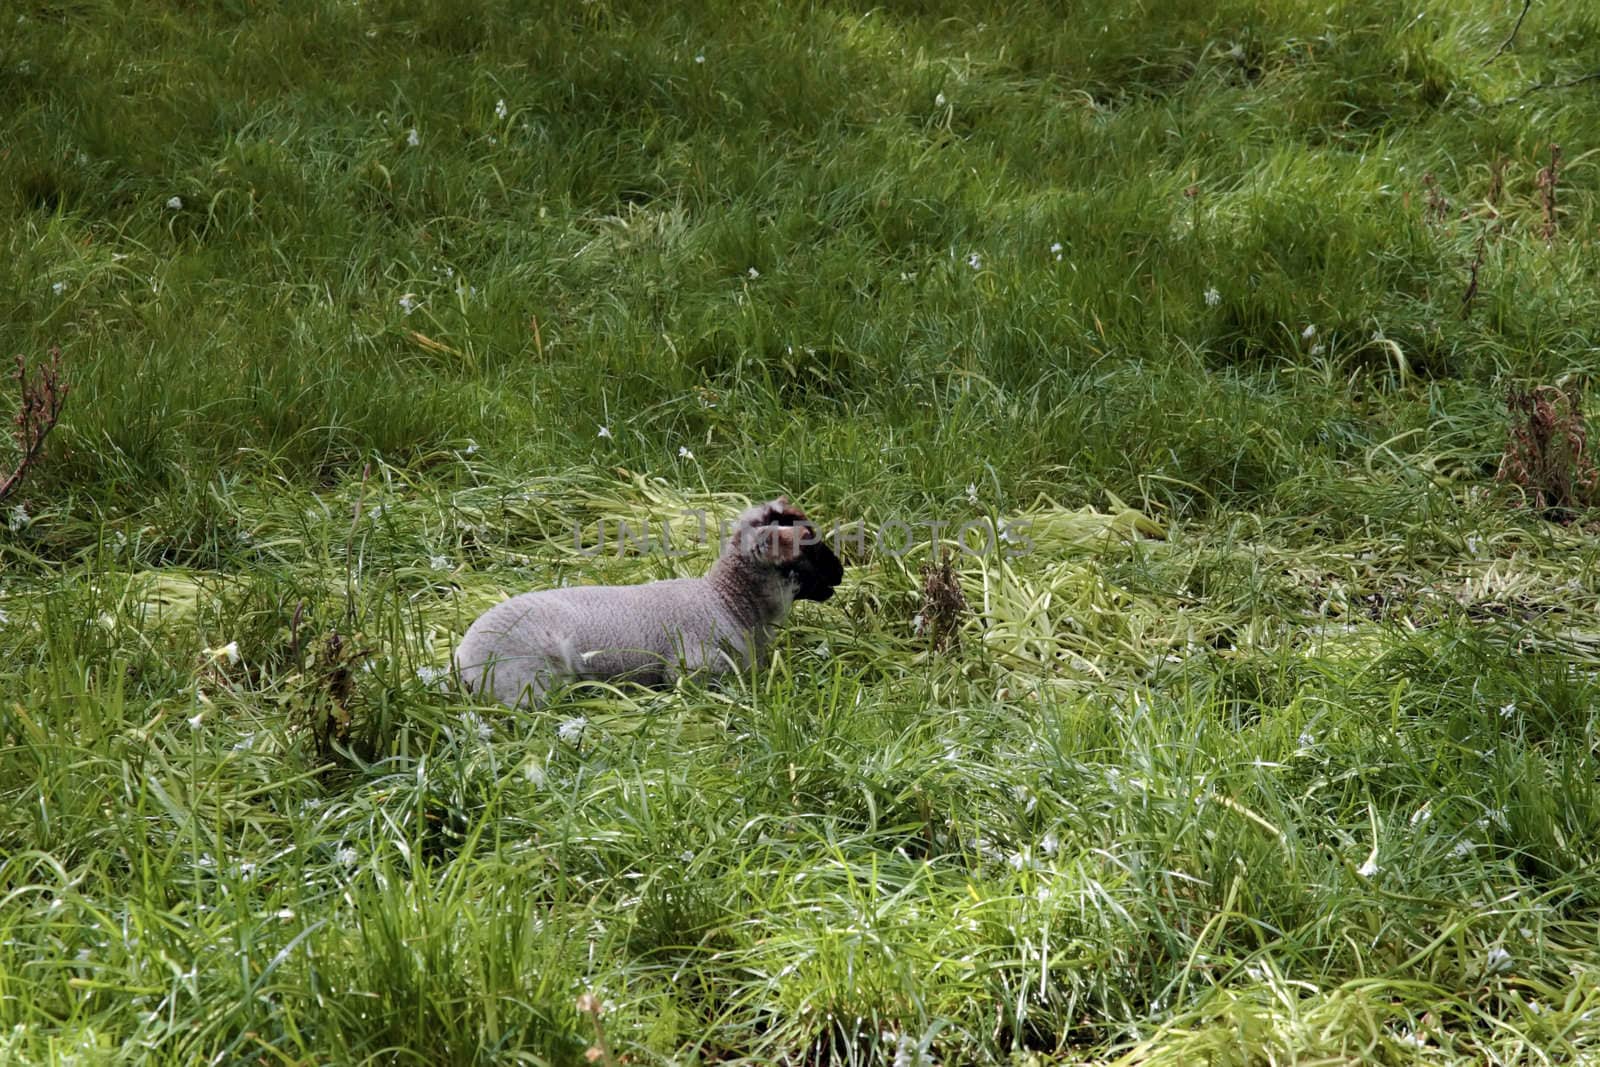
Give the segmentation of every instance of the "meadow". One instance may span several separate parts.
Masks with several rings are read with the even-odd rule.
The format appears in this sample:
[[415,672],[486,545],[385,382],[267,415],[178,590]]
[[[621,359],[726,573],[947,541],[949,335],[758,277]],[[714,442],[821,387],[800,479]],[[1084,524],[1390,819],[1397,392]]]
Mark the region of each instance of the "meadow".
[[[0,516],[0,1062],[22,1064],[1552,1064],[1600,1057],[1600,514],[1582,413],[1600,363],[1600,6],[1544,0],[1169,0],[995,4],[410,0],[19,0],[0,14],[0,351],[37,371],[56,347],[67,392],[59,421]],[[797,609],[766,668],[720,687],[577,687],[539,711],[483,706],[449,685],[450,646],[479,611],[516,590],[701,573],[713,555],[683,524],[785,492],[823,524],[855,524],[838,595]],[[683,533],[673,553],[614,539],[620,522]]]

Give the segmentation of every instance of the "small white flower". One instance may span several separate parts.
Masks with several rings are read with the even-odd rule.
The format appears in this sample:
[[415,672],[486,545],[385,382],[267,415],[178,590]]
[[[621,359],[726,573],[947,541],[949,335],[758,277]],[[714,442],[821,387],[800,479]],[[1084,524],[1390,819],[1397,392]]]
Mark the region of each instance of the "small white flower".
[[1477,535],[1468,535],[1466,539],[1466,547],[1470,555],[1474,556],[1478,555],[1480,543]]
[[694,58],[694,62],[697,64],[704,64],[706,58],[704,54],[697,54]]
[[1485,956],[1483,964],[1483,972],[1486,976],[1504,974],[1512,970],[1514,963],[1513,957],[1504,947],[1496,946],[1489,949]]
[[1298,744],[1300,749],[1307,750],[1311,750],[1315,748],[1316,744],[1314,736],[1308,731],[1302,731],[1298,738]]
[[1316,336],[1317,330],[1315,324],[1308,324],[1301,333],[1302,340],[1310,340]]
[[171,210],[175,211],[182,210],[184,205],[181,197],[175,195],[166,200],[166,207]]
[[117,626],[117,621],[115,617],[108,612],[101,612],[97,618],[97,622],[100,627],[108,632],[114,631]]
[[580,716],[563,721],[557,728],[557,735],[560,741],[567,744],[575,745],[579,743],[588,724],[585,717]]
[[747,274],[748,277],[753,280],[760,277],[760,272],[753,266],[748,269]]
[[927,625],[926,617],[919,612],[912,620],[913,635],[920,636],[925,632]]
[[291,921],[297,916],[293,909],[285,907],[277,911],[274,915],[279,919],[285,921]]
[[1050,247],[1050,251],[1053,255],[1056,261],[1062,261],[1064,248],[1061,242],[1053,242]]
[[1385,337],[1381,329],[1375,329],[1370,339],[1373,343],[1381,342],[1387,339]]
[[405,293],[399,298],[398,303],[404,314],[408,316],[412,314],[416,309],[418,305],[415,295],[411,293]]
[[936,95],[934,102],[936,107],[944,108],[947,104],[947,99],[944,94],[941,92]]
[[188,718],[187,722],[191,730],[198,730],[202,723],[203,713],[198,713],[193,716]]
[[408,130],[406,141],[407,145],[411,147],[418,147],[420,144],[420,138],[418,130],[414,127]]
[[980,270],[982,266],[981,254],[974,252],[968,255],[966,262],[972,270]]
[[53,293],[58,296],[63,294],[66,288],[66,282],[59,281],[52,284],[51,288]]
[[1382,869],[1374,859],[1367,859],[1356,872],[1364,879],[1371,879]]
[[461,715],[461,723],[465,731],[475,736],[479,741],[486,742],[493,740],[493,726],[475,712],[467,712]]
[[231,641],[224,645],[213,648],[206,648],[203,653],[207,658],[216,661],[226,660],[230,665],[239,663],[240,657],[237,641]]
[[8,517],[7,524],[10,532],[17,532],[30,524],[32,520],[24,507],[20,505],[11,507]]
[[600,426],[597,433],[597,438],[608,439],[608,440],[613,438],[612,431],[607,426]]
[[504,99],[498,99],[495,106],[494,112],[497,119],[503,120],[508,117],[509,110]]
[[1427,1043],[1426,1037],[1413,1031],[1407,1030],[1397,1035],[1396,1039],[1398,1043],[1409,1046],[1419,1048],[1425,1047]]
[[680,861],[686,865],[692,863],[695,857],[693,850],[686,850],[679,855]]
[[536,788],[543,788],[547,779],[546,773],[542,765],[536,759],[530,759],[524,764],[523,774],[526,780]]
[[449,669],[436,667],[429,665],[421,665],[416,670],[416,676],[425,686],[442,691],[446,690],[449,677]]
[[1476,846],[1472,841],[1462,840],[1452,847],[1450,854],[1452,858],[1459,859],[1463,859],[1470,855],[1475,850]]
[[974,507],[978,506],[979,502],[979,497],[977,488],[975,483],[970,482],[966,489],[966,494],[969,504]]
[[335,854],[335,860],[341,865],[346,867],[355,866],[360,856],[355,848],[346,846],[338,849]]
[[1309,353],[1313,357],[1322,355],[1326,350],[1325,345],[1319,342],[1315,344],[1310,348]]
[[1222,298],[1220,292],[1214,287],[1209,287],[1202,293],[1206,306],[1214,308],[1220,305]]
[[1040,845],[1040,851],[1046,855],[1052,855],[1056,853],[1059,848],[1059,836],[1053,831],[1049,831],[1041,838]]
[[480,446],[475,440],[469,439],[463,453],[469,455],[475,454],[480,450]]
[[677,454],[680,459],[694,460],[695,457],[693,452],[685,446],[680,446]]
[[1511,701],[1500,707],[1499,714],[1503,719],[1509,719],[1513,718],[1517,710],[1517,706],[1515,701]]

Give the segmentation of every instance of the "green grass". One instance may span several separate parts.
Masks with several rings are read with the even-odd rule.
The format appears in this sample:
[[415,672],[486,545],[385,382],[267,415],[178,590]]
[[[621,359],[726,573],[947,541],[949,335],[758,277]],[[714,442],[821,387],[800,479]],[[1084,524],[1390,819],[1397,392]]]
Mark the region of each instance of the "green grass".
[[[1533,3],[1512,47],[1489,64],[1522,5],[1478,0],[1412,9],[1370,0],[1044,5],[394,2],[202,5],[30,0],[0,19],[0,333],[6,355],[60,348],[74,391],[0,544],[0,1059],[9,1063],[580,1063],[597,1034],[578,996],[597,995],[610,1053],[631,1063],[1582,1063],[1600,1047],[1600,597],[1593,513],[1547,524],[1496,483],[1508,389],[1561,381],[1582,398],[1600,364],[1594,82],[1538,89],[1600,70],[1600,14],[1581,4]],[[800,608],[766,671],[717,689],[577,690],[541,712],[483,708],[437,686],[434,673],[477,611],[522,588],[699,573],[711,557],[581,552],[600,522],[674,521],[786,491],[821,521],[1028,521],[1031,551],[957,558],[970,613],[948,651],[916,634],[925,540],[909,556],[859,552],[836,599]],[[1553,142],[1563,147],[1553,238],[1536,181]],[[348,712],[348,746],[329,755],[306,725]],[[1461,307],[1480,240],[1479,292]]]

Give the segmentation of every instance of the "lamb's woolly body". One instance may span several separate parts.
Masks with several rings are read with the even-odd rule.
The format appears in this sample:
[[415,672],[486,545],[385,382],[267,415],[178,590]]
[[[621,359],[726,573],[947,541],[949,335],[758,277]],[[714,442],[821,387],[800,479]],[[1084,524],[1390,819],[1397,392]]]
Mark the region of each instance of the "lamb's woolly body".
[[[550,687],[569,680],[625,680],[648,684],[669,683],[685,672],[713,676],[750,666],[759,659],[801,587],[810,588],[813,599],[825,599],[839,579],[838,560],[824,547],[800,547],[804,516],[782,499],[744,512],[724,553],[704,577],[663,580],[640,585],[572,587],[520,594],[494,607],[476,621],[459,644],[455,659],[463,684],[510,706],[526,700],[538,704]],[[820,596],[813,568],[803,580],[794,569],[809,567],[800,557],[821,551],[825,558]]]

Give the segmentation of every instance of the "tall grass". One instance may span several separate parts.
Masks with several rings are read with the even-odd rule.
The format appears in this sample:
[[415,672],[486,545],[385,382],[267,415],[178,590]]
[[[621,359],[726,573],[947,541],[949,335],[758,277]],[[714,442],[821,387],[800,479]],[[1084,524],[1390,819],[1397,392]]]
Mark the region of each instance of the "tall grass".
[[[1590,514],[1555,525],[1496,482],[1510,388],[1559,382],[1581,401],[1596,365],[1594,94],[1576,79],[1600,66],[1600,19],[1581,5],[1533,5],[1512,46],[1490,63],[1521,5],[1469,0],[1442,8],[1213,2],[987,9],[918,4],[298,3],[280,7],[29,2],[0,19],[0,343],[32,357],[60,344],[74,389],[47,455],[0,517],[0,1058],[7,1062],[580,1063],[599,1037],[579,995],[598,997],[609,1056],[635,1063],[1578,1062],[1596,1047],[1599,595]],[[677,521],[786,491],[824,522],[1026,522],[1028,550],[954,556],[969,614],[946,649],[917,627],[926,536],[904,555],[866,538],[835,601],[801,608],[767,669],[718,689],[578,689],[539,712],[482,707],[438,684],[454,638],[488,604],[525,587],[696,574],[711,554],[586,552],[603,524]],[[1562,145],[1554,214],[1537,180]]]

